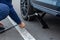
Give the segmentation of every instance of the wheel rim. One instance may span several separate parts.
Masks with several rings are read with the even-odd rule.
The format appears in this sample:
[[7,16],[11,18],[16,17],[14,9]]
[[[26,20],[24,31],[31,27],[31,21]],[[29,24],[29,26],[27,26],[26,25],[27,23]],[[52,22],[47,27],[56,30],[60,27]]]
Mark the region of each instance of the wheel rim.
[[27,0],[21,0],[21,5],[22,15],[25,16],[26,16],[28,8],[27,5],[28,7],[27,2]]

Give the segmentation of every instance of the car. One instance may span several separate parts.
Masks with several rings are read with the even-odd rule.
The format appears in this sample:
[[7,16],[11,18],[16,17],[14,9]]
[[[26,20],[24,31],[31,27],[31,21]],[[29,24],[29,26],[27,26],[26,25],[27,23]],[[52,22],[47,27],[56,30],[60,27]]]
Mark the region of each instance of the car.
[[[21,0],[20,3],[21,4],[21,14],[22,14],[22,17],[24,20],[34,20],[35,19],[35,17],[38,17],[39,19],[43,18],[45,14],[49,13],[48,14],[50,14],[58,17],[60,17],[60,0]],[[46,25],[46,23],[44,21],[40,21],[43,25]],[[38,13],[41,12],[43,14],[42,16],[41,15],[39,16],[39,14]],[[36,15],[38,15],[38,16],[36,16]],[[44,20],[42,19],[42,20]],[[37,13],[37,14],[36,14]],[[35,15],[35,16],[34,15]],[[38,16],[39,16],[39,17]]]

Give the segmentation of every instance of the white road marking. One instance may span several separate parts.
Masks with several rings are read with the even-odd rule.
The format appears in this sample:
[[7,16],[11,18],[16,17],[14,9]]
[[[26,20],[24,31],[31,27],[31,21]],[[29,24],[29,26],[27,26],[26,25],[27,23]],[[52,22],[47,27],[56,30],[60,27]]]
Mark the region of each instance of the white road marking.
[[[15,27],[20,34],[23,38],[25,40],[36,40],[24,27],[23,29],[18,26]],[[8,16],[9,21],[14,25],[17,25],[12,19]]]

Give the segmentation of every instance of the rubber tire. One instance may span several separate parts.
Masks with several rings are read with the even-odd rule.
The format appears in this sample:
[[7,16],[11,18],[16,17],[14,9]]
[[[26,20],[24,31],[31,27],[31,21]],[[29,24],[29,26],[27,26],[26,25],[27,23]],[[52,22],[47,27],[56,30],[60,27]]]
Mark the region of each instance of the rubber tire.
[[[23,2],[22,3],[23,0],[20,1],[21,7],[21,12],[22,17],[24,20],[28,20],[31,21],[35,19],[35,17],[33,16],[28,16],[34,14],[35,13],[33,8],[30,4],[30,0],[24,0],[24,1],[27,5],[27,11],[26,13],[24,12],[24,9],[22,9],[23,8],[22,5],[24,6]],[[24,15],[23,13],[24,13],[25,13]],[[25,10],[25,11],[26,11],[26,10]]]

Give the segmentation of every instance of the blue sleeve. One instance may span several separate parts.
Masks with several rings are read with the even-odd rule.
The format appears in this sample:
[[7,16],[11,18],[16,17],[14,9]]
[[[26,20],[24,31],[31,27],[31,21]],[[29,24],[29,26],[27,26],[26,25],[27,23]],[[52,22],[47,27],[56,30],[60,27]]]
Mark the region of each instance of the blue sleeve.
[[18,24],[22,23],[21,22],[21,21],[17,14],[13,8],[14,7],[10,8],[10,12],[9,16]]

